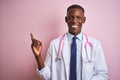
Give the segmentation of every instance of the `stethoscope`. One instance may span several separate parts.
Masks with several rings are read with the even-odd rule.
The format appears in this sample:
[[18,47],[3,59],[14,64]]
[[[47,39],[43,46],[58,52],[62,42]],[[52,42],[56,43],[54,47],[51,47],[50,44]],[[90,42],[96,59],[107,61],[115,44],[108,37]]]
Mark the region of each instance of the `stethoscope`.
[[[92,58],[92,50],[93,46],[91,42],[88,41],[88,38],[86,34],[84,33],[83,33],[86,39],[86,41],[84,45],[86,55],[87,59],[87,62],[91,63],[92,61],[93,63]],[[58,48],[58,54],[56,60],[56,61],[61,60],[61,49],[62,49],[65,36],[65,34],[63,34],[60,40]],[[87,45],[89,45],[90,49],[91,47],[90,54],[90,58],[89,58],[87,50]]]

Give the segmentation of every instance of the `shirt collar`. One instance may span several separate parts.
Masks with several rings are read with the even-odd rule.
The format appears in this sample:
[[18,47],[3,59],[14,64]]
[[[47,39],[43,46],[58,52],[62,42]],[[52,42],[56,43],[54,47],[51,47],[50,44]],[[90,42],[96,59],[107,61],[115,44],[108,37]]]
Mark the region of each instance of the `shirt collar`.
[[[84,34],[82,32],[77,35],[76,36],[78,39],[79,40],[81,40],[82,42],[83,38],[82,35]],[[67,35],[68,40],[73,40],[71,39],[75,36],[73,34],[72,36],[72,34],[68,32]]]

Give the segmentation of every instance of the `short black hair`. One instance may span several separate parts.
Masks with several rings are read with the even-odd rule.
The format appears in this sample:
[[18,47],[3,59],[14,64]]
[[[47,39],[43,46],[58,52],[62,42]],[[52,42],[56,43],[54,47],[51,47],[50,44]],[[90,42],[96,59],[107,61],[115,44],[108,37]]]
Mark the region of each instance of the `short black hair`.
[[73,8],[77,8],[82,10],[84,14],[85,12],[85,11],[83,7],[79,5],[75,4],[70,6],[67,8],[67,14],[69,10]]

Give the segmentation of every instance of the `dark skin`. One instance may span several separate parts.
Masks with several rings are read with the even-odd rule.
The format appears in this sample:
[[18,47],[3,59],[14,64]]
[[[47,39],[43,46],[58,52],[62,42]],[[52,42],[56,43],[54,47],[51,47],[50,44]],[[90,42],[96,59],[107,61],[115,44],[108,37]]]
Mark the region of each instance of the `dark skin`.
[[[78,35],[81,31],[83,22],[84,24],[86,19],[82,10],[78,8],[71,8],[67,13],[67,17],[66,15],[65,20],[68,25],[68,31],[73,35]],[[36,40],[33,36],[31,32],[30,36],[31,34],[31,38],[32,42],[31,47],[36,59],[38,65],[38,69],[42,69],[44,67],[44,63],[41,57],[42,47],[42,43],[38,40]]]
[[38,66],[38,68],[39,70],[43,68],[44,67],[44,63],[41,57],[42,47],[42,43],[39,41],[35,39],[34,38],[32,34],[33,33],[30,34],[32,42],[31,47],[36,59]]
[[83,22],[84,23],[85,23],[86,17],[84,15],[83,11],[81,9],[77,8],[73,8],[69,10],[66,17],[65,18],[66,22],[68,25],[69,32],[73,35],[78,35],[81,31]]

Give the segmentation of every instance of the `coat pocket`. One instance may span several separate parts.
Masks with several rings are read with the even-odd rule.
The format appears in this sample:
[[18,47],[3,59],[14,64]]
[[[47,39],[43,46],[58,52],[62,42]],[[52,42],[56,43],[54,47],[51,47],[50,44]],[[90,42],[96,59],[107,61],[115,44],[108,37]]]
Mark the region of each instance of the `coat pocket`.
[[93,75],[94,65],[94,61],[91,62],[87,61],[83,61],[83,69],[82,74],[83,80],[90,80],[90,79]]

